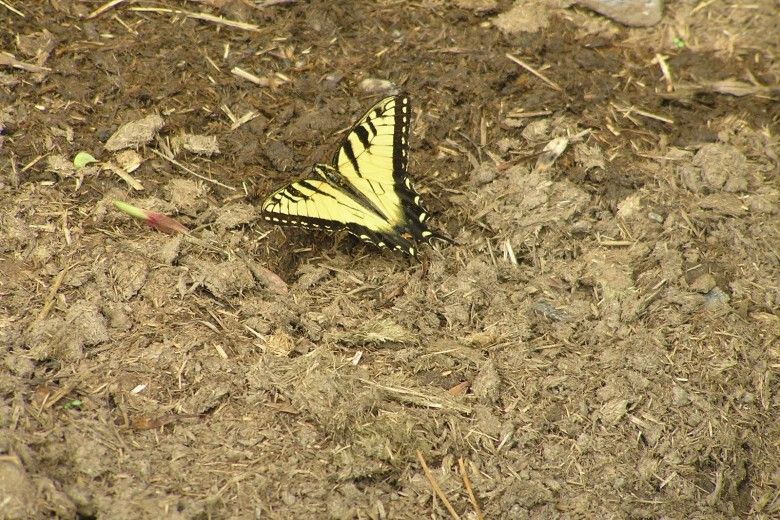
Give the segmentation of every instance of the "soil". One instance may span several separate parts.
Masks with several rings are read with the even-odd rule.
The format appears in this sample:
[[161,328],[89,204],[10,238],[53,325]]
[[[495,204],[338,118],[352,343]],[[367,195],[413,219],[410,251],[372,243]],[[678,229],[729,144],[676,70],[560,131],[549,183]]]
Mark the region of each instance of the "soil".
[[[333,518],[777,518],[780,513],[780,197],[778,135],[780,128],[780,34],[776,3],[673,2],[657,27],[633,30],[569,5],[478,0],[403,2],[120,2],[90,17],[104,1],[0,2],[0,52],[0,88],[0,518],[108,519]],[[413,105],[410,172],[438,227],[458,242],[424,247],[420,261],[358,242],[349,236],[270,226],[259,217],[259,204],[275,187],[311,174],[311,164],[328,161],[349,125],[380,96],[380,79],[409,92]],[[162,234],[114,209],[114,198],[173,217],[192,230],[190,236]],[[154,124],[129,155],[104,145],[123,125],[149,117]],[[72,159],[84,150],[100,161],[77,169]],[[555,138],[567,146],[558,158],[543,151]],[[235,66],[255,76],[254,82],[233,73]]]

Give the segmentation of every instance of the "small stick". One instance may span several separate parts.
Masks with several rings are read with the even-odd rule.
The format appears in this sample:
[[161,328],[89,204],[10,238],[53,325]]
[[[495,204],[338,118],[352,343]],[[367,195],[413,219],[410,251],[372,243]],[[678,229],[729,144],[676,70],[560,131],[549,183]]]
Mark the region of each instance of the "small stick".
[[44,158],[49,154],[43,154],[35,158],[24,166],[22,167],[21,172],[23,173],[30,169],[42,159]]
[[227,105],[223,104],[220,107],[222,110],[231,121],[231,123],[235,124],[237,120],[237,118],[230,109]]
[[114,14],[112,18],[122,25],[129,33],[135,36],[139,35],[140,34],[136,31],[120,18],[118,15]]
[[425,475],[435,493],[444,504],[446,508],[454,520],[460,520],[460,517],[454,509],[449,501],[439,486],[426,463],[421,452],[418,449],[416,453],[419,462],[423,469]]
[[47,316],[54,302],[55,296],[61,285],[66,273],[74,266],[67,266],[59,272],[55,278],[51,287],[45,303],[38,315],[31,324],[29,330],[37,323],[45,319]]
[[526,118],[544,116],[552,114],[552,111],[547,110],[537,111],[531,111],[527,112],[520,110],[522,111],[510,112],[505,115],[509,118],[517,118],[515,119]]
[[7,52],[0,52],[0,65],[7,65],[19,69],[34,73],[49,72],[53,69],[21,61],[15,58],[15,56]]
[[205,13],[201,13],[182,10],[164,8],[142,7],[131,7],[130,10],[140,12],[152,12],[161,13],[180,14],[192,18],[219,24],[238,29],[251,31],[260,32],[260,28],[256,25],[230,20]]
[[72,238],[70,230],[68,224],[68,211],[66,208],[63,212],[62,221],[62,227],[66,244],[71,247],[72,242]]
[[234,191],[236,191],[236,188],[222,183],[216,180],[209,178],[198,173],[188,168],[174,159],[170,158],[153,148],[150,148],[151,151],[160,157],[181,168],[192,175],[206,181]]
[[522,67],[546,83],[552,88],[557,91],[563,91],[563,89],[557,84],[521,60],[508,53],[505,56],[509,59]]
[[263,2],[257,3],[254,7],[258,9],[276,5],[280,5],[289,3],[293,3],[297,0],[266,0]]
[[658,63],[661,70],[662,74],[666,81],[667,85],[666,90],[670,92],[674,91],[673,81],[672,78],[671,71],[667,62],[667,57],[659,53],[658,52],[655,56],[654,62]]
[[253,110],[251,110],[234,121],[230,128],[231,132],[244,124],[261,115]]
[[706,1],[701,3],[694,7],[689,14],[689,16],[694,14],[700,10],[708,6],[714,2],[716,0],[708,0]]
[[610,104],[619,111],[624,112],[624,117],[628,117],[629,113],[635,113],[642,116],[664,122],[668,124],[674,124],[674,120],[655,114],[637,108],[633,106],[629,107],[625,107],[611,102]]
[[104,4],[93,11],[87,16],[87,19],[91,19],[96,17],[108,10],[125,1],[126,0],[111,0]]
[[465,467],[464,460],[461,456],[458,461],[459,467],[463,481],[471,503],[474,508],[477,520],[484,520],[484,517],[480,509],[471,485],[470,480],[468,476]]
[[0,5],[1,5],[9,10],[14,13],[23,18],[26,16],[20,11],[16,9],[4,1],[0,0]]
[[19,173],[17,169],[16,161],[16,157],[12,151],[10,154],[10,162],[12,171],[11,174],[11,180],[12,186],[18,188],[19,184]]
[[268,78],[261,78],[241,68],[236,66],[231,69],[231,73],[243,79],[245,79],[257,85],[265,87],[269,86],[271,83]]

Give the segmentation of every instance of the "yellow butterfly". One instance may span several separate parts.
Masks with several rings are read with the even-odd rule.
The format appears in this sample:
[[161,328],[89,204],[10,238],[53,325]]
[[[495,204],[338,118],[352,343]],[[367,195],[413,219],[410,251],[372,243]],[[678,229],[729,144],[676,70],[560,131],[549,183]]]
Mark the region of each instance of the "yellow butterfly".
[[330,165],[317,164],[312,168],[318,177],[294,182],[274,192],[262,204],[262,214],[266,220],[277,224],[329,230],[346,230],[366,242],[417,256],[417,242],[439,239],[452,243],[450,238],[429,229],[426,224],[429,217],[407,173],[411,116],[410,98],[403,94],[382,99],[357,121],[340,146]]

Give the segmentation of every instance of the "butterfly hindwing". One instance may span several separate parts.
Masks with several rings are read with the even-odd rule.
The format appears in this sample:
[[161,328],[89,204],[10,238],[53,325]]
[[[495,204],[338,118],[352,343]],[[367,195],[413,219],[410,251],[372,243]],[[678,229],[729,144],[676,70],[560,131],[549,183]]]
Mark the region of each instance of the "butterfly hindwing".
[[324,180],[308,179],[293,183],[278,190],[268,197],[262,209],[266,220],[282,225],[300,226],[306,228],[333,231],[345,229],[362,240],[383,247],[387,247],[407,252],[414,251],[414,244],[404,237],[396,235],[389,223],[365,207],[362,203],[348,195],[338,187]]
[[368,242],[416,256],[416,243],[436,237],[448,239],[429,230],[425,224],[429,214],[421,207],[419,194],[415,190],[407,174],[411,117],[411,104],[407,95],[399,95],[382,99],[360,118],[344,139],[334,157],[331,166],[319,164],[313,168],[319,178],[297,181],[274,192],[263,204],[262,211],[266,220],[279,224],[331,230],[344,229]]

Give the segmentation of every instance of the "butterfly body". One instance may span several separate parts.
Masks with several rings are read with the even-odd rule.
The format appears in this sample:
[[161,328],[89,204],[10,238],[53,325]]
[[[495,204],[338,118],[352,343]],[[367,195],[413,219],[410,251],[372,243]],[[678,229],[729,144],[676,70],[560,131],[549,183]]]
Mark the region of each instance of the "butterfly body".
[[272,193],[263,203],[262,214],[270,222],[307,228],[330,230],[346,230],[366,242],[417,256],[417,242],[428,242],[434,238],[451,241],[448,237],[430,230],[426,224],[429,216],[407,174],[411,109],[409,98],[403,94],[380,100],[359,120],[347,135],[334,157],[331,165],[318,164],[313,167],[315,177],[294,182]]

